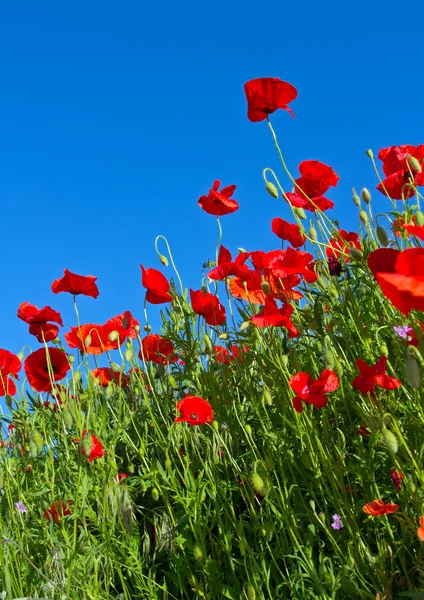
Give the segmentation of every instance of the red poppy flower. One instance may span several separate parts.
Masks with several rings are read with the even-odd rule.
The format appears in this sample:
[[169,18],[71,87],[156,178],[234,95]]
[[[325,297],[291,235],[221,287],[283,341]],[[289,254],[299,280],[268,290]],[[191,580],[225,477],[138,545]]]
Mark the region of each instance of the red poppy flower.
[[128,475],[124,473],[118,473],[115,478],[115,480],[118,484],[119,483],[123,480],[128,478]]
[[371,430],[370,432],[365,424],[362,424],[356,431],[355,433],[361,436],[366,438],[370,437],[371,433]]
[[203,316],[209,325],[220,325],[225,322],[226,318],[225,308],[214,294],[207,292],[205,295],[202,290],[195,291],[190,288],[190,297],[193,311],[197,314]]
[[235,261],[232,261],[232,256],[229,250],[222,245],[221,244],[218,256],[218,265],[208,273],[208,277],[213,280],[223,280],[232,275],[241,277],[244,275],[249,273],[249,269],[244,264],[250,254],[246,252],[239,253],[235,259]]
[[328,258],[332,257],[336,259],[343,257],[345,264],[349,261],[348,251],[352,246],[362,251],[361,245],[359,241],[359,235],[354,232],[347,232],[341,229],[342,230],[338,230],[337,235],[333,235],[329,242],[329,247],[326,248],[326,254]]
[[213,186],[210,190],[208,196],[201,196],[198,201],[198,203],[204,211],[215,216],[223,216],[234,212],[238,210],[239,206],[236,200],[230,198],[236,189],[236,185],[231,185],[224,188],[220,191],[218,191],[220,184],[220,180],[215,180]]
[[381,248],[370,253],[368,260],[368,265],[380,286],[383,293],[398,310],[407,316],[412,309],[424,311],[424,248],[411,248],[401,251],[390,248]]
[[401,490],[401,480],[404,479],[404,475],[399,471],[395,469],[393,469],[392,472],[392,476],[393,482],[398,492],[402,491]]
[[[118,347],[122,346],[125,341],[128,337],[135,339],[137,336],[140,329],[139,322],[132,315],[130,311],[124,311],[124,312],[108,320],[101,328],[100,335],[101,339],[105,342],[107,341],[107,345],[111,344],[112,349],[118,349]],[[115,340],[111,341],[109,337],[112,332],[117,332],[119,337]]]
[[390,504],[392,503],[385,504],[383,500],[379,499],[368,503],[363,507],[363,512],[370,515],[375,516],[381,516],[385,514],[392,514],[398,512],[400,506],[397,504]]
[[249,351],[249,349],[246,345],[239,349],[237,346],[233,345],[231,349],[231,354],[227,348],[219,346],[214,346],[214,351],[216,358],[217,362],[223,364],[229,364],[235,360],[240,358],[241,360],[245,353]]
[[159,364],[164,364],[176,362],[179,358],[177,354],[175,354],[175,349],[173,343],[168,339],[164,338],[157,334],[151,334],[144,337],[142,341],[142,350],[139,354],[139,358],[147,362],[150,361]]
[[413,215],[410,219],[410,223],[405,223],[404,217],[400,216],[394,220],[393,225],[393,229],[395,233],[396,237],[408,237],[410,236],[405,225],[417,225],[415,215]]
[[63,277],[55,280],[52,285],[52,289],[53,293],[57,294],[61,292],[67,292],[74,295],[80,295],[80,294],[96,298],[98,297],[99,291],[95,282],[98,277],[90,276],[84,276],[71,273],[68,269],[65,269]]
[[174,419],[177,422],[186,422],[193,426],[211,422],[213,418],[213,411],[209,402],[200,397],[194,396],[187,396],[178,402],[176,409],[180,412],[181,416]]
[[424,514],[420,519],[420,526],[417,531],[417,534],[420,540],[424,542]]
[[300,333],[293,324],[290,318],[294,310],[292,306],[288,304],[284,304],[282,308],[278,308],[275,300],[270,297],[266,297],[264,306],[259,314],[251,317],[251,321],[258,327],[266,327],[270,326],[285,327],[288,331],[290,338],[296,337]]
[[70,368],[66,354],[57,348],[47,347],[49,348],[41,348],[30,354],[26,359],[24,365],[24,369],[30,385],[37,391],[42,392],[48,392],[52,389],[52,384],[65,378]]
[[409,157],[413,157],[421,164],[424,158],[424,145],[417,146],[407,145],[401,146],[392,146],[380,150],[377,156],[383,163],[383,170],[386,177],[376,188],[382,193],[394,199],[411,198],[415,193],[413,186],[420,186],[424,185],[424,173],[422,171],[417,171],[409,160]]
[[68,502],[66,503],[57,499],[56,501],[52,502],[49,509],[46,509],[43,514],[45,519],[49,521],[53,521],[54,523],[59,524],[61,519],[65,516],[71,514],[71,512],[68,507],[72,506],[72,502]]
[[302,401],[310,403],[317,408],[324,408],[328,402],[327,393],[337,390],[339,386],[339,380],[335,372],[328,369],[325,369],[316,381],[307,373],[303,372],[299,372],[289,380],[289,385],[292,390],[296,392],[296,396],[292,400],[294,409],[298,412],[302,412]]
[[113,368],[103,367],[93,369],[92,374],[93,376],[102,387],[107,387],[110,382],[114,381],[118,383],[123,388],[127,386],[129,380],[128,376],[122,373],[113,371]]
[[105,450],[101,443],[96,436],[91,434],[85,430],[82,433],[82,452],[84,455],[88,455],[88,462],[92,463],[94,459],[100,458],[104,456]]
[[358,389],[363,394],[367,394],[373,392],[376,386],[389,390],[398,388],[401,386],[401,382],[397,379],[386,374],[387,356],[382,356],[375,365],[370,366],[361,359],[356,359],[356,364],[360,372],[360,374],[353,380],[352,385]]
[[294,118],[294,113],[288,106],[289,103],[296,99],[298,93],[296,87],[278,78],[264,77],[251,80],[245,83],[244,88],[248,106],[247,117],[252,122],[259,122],[265,120],[269,115],[279,109],[287,110]]
[[413,224],[403,224],[402,226],[405,231],[407,232],[408,236],[411,235],[418,237],[420,240],[424,240],[424,226],[420,226]]
[[280,218],[274,218],[272,221],[272,229],[273,233],[277,235],[281,240],[286,240],[290,243],[293,248],[297,248],[303,245],[306,241],[306,237],[301,233],[300,226],[296,224],[292,224]]
[[71,330],[64,335],[65,338],[68,344],[71,348],[77,348],[83,353],[93,354],[98,355],[116,348],[116,343],[111,342],[109,339],[109,335],[114,328],[109,328],[107,332],[105,330],[103,325],[95,324],[85,324],[78,327],[71,327]]
[[22,367],[21,362],[17,356],[6,350],[0,348],[0,396],[4,396],[8,394],[12,396],[16,394],[16,387],[13,379],[19,379],[18,374]]
[[172,296],[170,293],[170,284],[165,276],[159,271],[153,268],[146,269],[141,265],[140,265],[142,272],[142,285],[147,289],[146,296],[147,301],[153,304],[160,304],[172,301]]
[[314,212],[317,209],[323,211],[334,208],[334,203],[322,195],[332,186],[336,188],[339,177],[332,168],[316,160],[305,160],[300,163],[299,170],[301,176],[295,180],[296,186],[294,192],[287,192],[286,195],[291,205],[300,208]]
[[59,328],[48,321],[56,323],[63,327],[63,322],[59,313],[48,306],[46,306],[41,309],[27,302],[23,302],[19,307],[17,315],[22,320],[30,325],[29,329],[29,333],[36,336],[37,340],[41,343],[45,342],[48,343],[57,337],[59,332]]

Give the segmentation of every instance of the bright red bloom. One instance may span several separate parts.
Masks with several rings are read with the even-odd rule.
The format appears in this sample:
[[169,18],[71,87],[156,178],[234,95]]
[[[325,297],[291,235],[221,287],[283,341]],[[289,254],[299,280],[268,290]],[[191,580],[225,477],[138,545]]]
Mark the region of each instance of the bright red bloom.
[[[85,444],[90,443],[89,449],[90,447],[88,458],[88,462],[92,463],[94,459],[100,458],[104,456],[105,450],[101,443],[96,436],[91,434],[85,430],[82,433],[82,454],[87,455],[86,449],[85,448]],[[91,443],[89,442],[91,437]]]
[[121,388],[125,388],[129,380],[128,376],[120,372],[115,372],[112,368],[104,367],[93,369],[92,374],[93,376],[102,387],[107,387],[110,382],[114,381],[120,384]]
[[231,252],[221,244],[218,256],[218,265],[208,273],[208,277],[213,280],[223,280],[232,275],[241,277],[249,273],[249,269],[244,264],[250,254],[246,252],[239,253],[233,263]]
[[289,103],[296,99],[298,93],[296,87],[278,78],[264,77],[251,80],[245,83],[244,88],[248,106],[247,117],[252,122],[259,122],[265,120],[269,115],[279,109],[287,110],[294,118],[294,113],[288,106]]
[[411,248],[401,251],[390,248],[381,248],[370,253],[368,260],[368,265],[380,286],[383,293],[399,311],[406,315],[413,309],[424,311],[424,248]]
[[95,282],[98,277],[90,276],[84,276],[71,273],[68,269],[65,269],[63,277],[55,280],[52,285],[52,289],[53,293],[57,294],[61,292],[67,292],[76,295],[80,294],[96,298],[98,297],[99,291]]
[[417,237],[421,240],[424,240],[424,226],[419,226],[415,224],[402,224],[403,229],[407,232],[409,238],[410,233],[411,234]]
[[392,476],[393,482],[398,492],[402,491],[401,490],[401,480],[404,479],[404,475],[399,471],[395,469],[393,469],[392,472]]
[[145,269],[143,265],[140,265],[142,272],[142,285],[147,289],[146,296],[147,301],[153,304],[160,304],[172,301],[172,296],[170,293],[170,284],[165,276],[159,271],[153,268]]
[[119,483],[123,480],[128,478],[128,475],[124,473],[118,473],[115,478],[115,480],[118,484]]
[[174,418],[175,422],[186,422],[193,426],[211,422],[213,418],[213,411],[209,402],[200,397],[194,396],[187,396],[179,401],[176,408],[180,413],[181,417]]
[[[101,336],[102,340],[107,341],[108,345],[112,343],[112,349],[118,349],[118,347],[122,346],[125,341],[128,337],[135,339],[137,336],[140,329],[139,322],[132,315],[130,311],[124,311],[124,312],[108,320],[101,328]],[[109,338],[110,334],[114,331],[118,333],[119,339],[111,342]]]
[[[64,337],[71,348],[78,348],[83,353],[93,354],[97,355],[114,349],[114,343],[111,342],[105,334],[104,326],[97,324],[85,324],[78,327],[71,327],[70,332],[65,333]],[[91,343],[87,343],[88,340]]]
[[4,396],[8,394],[12,396],[16,394],[16,387],[13,379],[19,379],[18,374],[22,367],[21,362],[17,356],[6,350],[0,348],[0,396]]
[[41,348],[32,353],[25,359],[24,368],[26,375],[30,384],[36,391],[43,392],[48,392],[52,389],[52,384],[65,378],[70,368],[66,354],[57,348],[47,347],[49,348]]
[[418,536],[420,540],[424,542],[424,514],[420,519],[420,526],[417,531],[417,536]]
[[409,234],[405,225],[416,225],[416,218],[414,214],[410,219],[410,223],[405,223],[404,217],[400,216],[394,220],[393,225],[393,229],[395,233],[396,237],[409,237],[410,234]]
[[220,325],[225,322],[226,318],[225,308],[214,294],[207,292],[205,295],[202,290],[195,291],[190,289],[190,297],[193,311],[197,314],[203,316],[209,325]]
[[258,327],[266,327],[270,326],[285,327],[288,331],[290,338],[296,337],[300,333],[293,324],[290,318],[294,310],[292,306],[288,304],[284,304],[282,308],[278,308],[275,300],[267,295],[265,300],[265,304],[261,311],[258,315],[252,316],[250,320]]
[[370,515],[375,516],[381,516],[387,514],[392,514],[398,512],[400,506],[397,504],[390,504],[392,503],[384,504],[383,500],[379,499],[368,503],[363,507],[363,512]]
[[273,233],[277,235],[281,240],[286,240],[290,243],[293,248],[297,248],[302,246],[305,242],[306,238],[302,232],[301,234],[300,226],[296,224],[292,224],[280,218],[274,218],[272,221],[272,229]]
[[347,232],[341,229],[342,230],[338,230],[338,235],[333,235],[329,242],[329,247],[326,248],[326,254],[328,258],[332,257],[338,259],[342,256],[346,264],[350,260],[348,254],[350,248],[354,247],[361,251],[362,249],[359,239],[359,235],[354,232]]
[[409,160],[409,156],[414,157],[421,165],[424,158],[424,145],[420,145],[416,147],[411,145],[404,145],[400,146],[393,146],[380,150],[377,156],[383,163],[383,170],[386,177],[376,188],[385,195],[398,200],[411,198],[415,193],[413,186],[420,186],[424,185],[424,173],[416,171]]
[[339,380],[335,372],[328,369],[325,369],[316,381],[307,373],[303,372],[299,372],[289,380],[289,385],[292,390],[296,392],[296,396],[292,400],[294,409],[298,412],[302,412],[302,401],[310,403],[317,408],[324,408],[328,402],[327,393],[337,390],[339,386]]
[[246,345],[239,349],[238,346],[233,345],[231,349],[231,353],[227,348],[219,346],[214,346],[214,350],[217,362],[224,364],[229,364],[234,361],[238,359],[242,359],[243,355],[250,350]]
[[198,201],[199,206],[206,212],[215,216],[223,216],[234,212],[238,210],[239,206],[236,200],[230,198],[236,189],[236,185],[232,185],[225,187],[220,191],[218,191],[220,184],[220,180],[215,180],[213,186],[210,190],[208,196],[202,195]]
[[49,521],[53,521],[54,523],[59,524],[61,519],[65,516],[71,514],[71,512],[68,507],[72,506],[72,502],[68,502],[66,503],[57,499],[56,501],[52,502],[49,509],[46,509],[43,514],[45,519]]
[[147,362],[151,361],[157,364],[164,364],[176,362],[179,358],[177,354],[175,354],[175,349],[173,343],[168,339],[164,338],[157,334],[151,334],[144,337],[142,341],[142,350],[139,354],[139,358]]
[[360,373],[353,381],[352,385],[358,389],[363,394],[367,394],[373,392],[376,386],[389,390],[398,388],[401,386],[401,382],[397,379],[386,374],[387,356],[382,356],[375,365],[370,366],[361,359],[356,359],[356,364]]
[[316,160],[304,160],[299,166],[300,177],[295,180],[296,186],[294,192],[286,192],[286,195],[291,205],[296,207],[305,209],[313,212],[318,209],[322,211],[334,208],[334,203],[322,195],[332,186],[336,188],[339,177],[332,168]]
[[17,316],[30,325],[29,329],[29,333],[36,336],[37,340],[41,343],[45,342],[48,343],[57,337],[59,332],[59,328],[48,321],[56,323],[63,327],[63,323],[59,312],[55,311],[50,307],[46,306],[41,309],[27,302],[23,302],[18,309]]

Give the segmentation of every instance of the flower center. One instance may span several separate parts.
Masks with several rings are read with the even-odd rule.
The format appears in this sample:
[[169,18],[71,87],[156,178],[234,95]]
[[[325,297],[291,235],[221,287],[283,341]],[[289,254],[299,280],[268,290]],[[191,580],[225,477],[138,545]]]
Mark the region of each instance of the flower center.
[[189,416],[190,419],[194,420],[198,420],[199,417],[198,416],[196,413],[191,413]]

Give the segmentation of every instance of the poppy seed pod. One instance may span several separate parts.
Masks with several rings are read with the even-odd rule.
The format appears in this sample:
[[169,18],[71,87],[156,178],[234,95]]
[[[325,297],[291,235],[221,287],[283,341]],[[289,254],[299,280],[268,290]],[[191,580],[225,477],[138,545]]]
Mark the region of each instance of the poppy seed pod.
[[353,188],[352,191],[352,197],[354,204],[358,207],[360,207],[361,203],[360,198],[356,192],[355,188]]
[[264,404],[267,406],[271,406],[273,405],[273,401],[272,396],[269,390],[267,389],[265,389],[263,393],[262,399]]
[[66,428],[69,429],[72,427],[73,423],[73,419],[72,415],[69,410],[64,410],[63,413],[63,421]]
[[41,433],[37,430],[33,430],[30,436],[31,441],[33,441],[37,447],[38,451],[42,452],[44,446],[42,437]]
[[256,594],[254,586],[250,583],[248,583],[245,588],[245,596],[247,600],[256,600]]
[[29,454],[31,458],[36,458],[38,454],[38,452],[36,444],[31,440],[30,439],[29,446]]
[[245,540],[240,540],[239,543],[239,548],[241,556],[244,557],[246,553],[247,549],[247,544]]
[[245,430],[248,435],[251,435],[252,431],[252,429],[250,425],[248,423],[245,427]]
[[68,363],[72,365],[75,361],[75,356],[70,354],[68,354],[67,357]]
[[91,451],[93,444],[92,435],[86,433],[83,438],[82,443],[83,451],[86,456],[90,456]]
[[361,191],[361,196],[363,200],[366,204],[369,204],[371,201],[371,195],[368,189],[367,188],[363,188]]
[[360,220],[363,225],[366,227],[369,221],[367,213],[363,210],[360,210],[359,215]]
[[113,362],[110,362],[111,369],[116,373],[120,373],[121,371],[121,367],[117,363],[112,361]]
[[246,253],[247,251],[243,248],[239,247],[241,248],[238,248],[238,252],[242,254],[242,253]]
[[422,171],[422,167],[418,160],[418,159],[413,156],[408,156],[408,162],[410,166],[412,171],[416,173],[421,173]]
[[276,199],[280,196],[276,187],[272,182],[266,181],[266,188],[267,192],[274,198]]
[[371,149],[367,149],[366,152],[367,156],[372,159],[374,155],[373,156],[373,151]]
[[108,338],[110,342],[114,342],[118,341],[119,337],[119,332],[115,330],[114,330],[109,334]]
[[151,326],[147,324],[144,326],[144,330],[147,332],[151,332],[152,330]]
[[383,343],[380,347],[379,349],[379,353],[384,356],[388,356],[389,352],[387,345]]
[[126,359],[129,363],[132,360],[133,356],[133,352],[132,350],[128,348],[125,352],[124,355],[125,361]]
[[217,337],[221,340],[225,341],[229,339],[229,337],[228,333],[225,333],[225,332],[221,334]]
[[387,234],[385,230],[382,226],[378,225],[376,229],[376,234],[378,239],[380,243],[383,247],[387,247],[389,243],[388,235]]

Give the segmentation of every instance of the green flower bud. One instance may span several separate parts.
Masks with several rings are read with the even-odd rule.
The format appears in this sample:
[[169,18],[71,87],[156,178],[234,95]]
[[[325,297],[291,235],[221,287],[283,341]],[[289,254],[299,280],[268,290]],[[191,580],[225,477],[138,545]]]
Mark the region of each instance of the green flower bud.
[[25,352],[21,351],[17,354],[18,359],[22,362],[24,359],[24,353]]
[[125,352],[124,355],[125,360],[129,362],[133,359],[133,352],[132,350],[128,348]]
[[422,167],[418,160],[414,157],[413,156],[409,156],[408,159],[409,164],[412,171],[416,173],[421,173],[422,171]]
[[121,372],[121,368],[120,365],[115,362],[111,361],[110,364],[111,369],[115,372],[117,373]]
[[385,343],[381,344],[381,345],[379,349],[379,353],[384,356],[388,356],[389,352],[387,345]]
[[360,207],[361,203],[360,199],[356,192],[355,188],[352,188],[352,197],[354,204],[358,207]]
[[333,285],[331,284],[328,289],[328,292],[331,297],[337,300],[339,298],[339,294],[337,288]]
[[262,496],[266,496],[267,492],[267,488],[264,481],[260,475],[256,472],[254,472],[251,476],[251,484],[255,492],[261,495]]
[[144,330],[149,333],[150,331],[151,333],[152,329],[150,325],[146,324],[144,327]]
[[206,334],[205,333],[203,337],[206,349],[206,352],[211,353],[213,353],[214,352],[214,348],[210,337]]
[[364,210],[360,210],[359,215],[360,220],[363,225],[366,226],[367,226],[369,220],[368,217],[367,213]]
[[265,186],[267,191],[273,198],[277,199],[279,196],[278,190],[277,189],[275,185],[271,182],[266,181],[266,182]]
[[152,488],[151,492],[151,496],[153,500],[153,501],[157,502],[159,498],[159,492],[157,488]]
[[380,243],[383,247],[387,247],[389,243],[388,235],[387,235],[386,231],[382,226],[378,225],[376,231],[377,237]]
[[119,340],[119,332],[115,330],[114,330],[109,334],[108,338],[111,343],[115,342]]
[[367,149],[366,152],[367,156],[372,159],[373,157],[373,151],[371,149]]
[[366,204],[369,204],[371,201],[371,195],[368,189],[367,188],[363,188],[361,192],[361,196],[363,200]]
[[240,331],[244,331],[250,327],[251,323],[250,321],[243,321],[245,322],[241,323],[240,328],[239,326]]
[[334,369],[339,379],[341,379],[343,375],[343,368],[341,363],[336,357],[335,360],[335,365]]
[[355,247],[351,247],[348,252],[348,253],[350,257],[351,258],[357,262],[360,262],[363,258],[363,254],[359,249]]
[[90,346],[92,341],[92,338],[90,334],[88,335],[87,335],[84,341],[84,344],[86,348]]
[[263,393],[262,399],[263,403],[267,406],[271,406],[273,405],[273,401],[272,396],[269,390],[267,389],[265,389]]
[[245,587],[245,596],[247,600],[256,600],[256,594],[254,586],[250,583],[248,583]]
[[219,339],[224,341],[228,340],[230,336],[229,336],[227,332],[226,334],[225,332],[221,334],[218,337]]
[[170,459],[169,458],[165,460],[165,469],[167,470],[171,470],[172,468],[172,463]]
[[13,403],[13,399],[11,395],[7,394],[6,393],[5,400],[6,405],[10,408],[12,408]]
[[286,355],[282,355],[281,358],[281,362],[284,367],[287,367],[289,362],[289,357]]
[[245,430],[248,435],[251,435],[252,431],[252,429],[250,425],[248,423],[245,427]]
[[294,210],[295,214],[301,219],[305,220],[307,218],[304,209],[299,207],[295,207]]
[[270,295],[271,291],[271,289],[269,283],[264,279],[262,279],[261,288],[262,286],[262,291],[263,291],[265,295]]
[[239,547],[241,556],[244,557],[246,553],[247,549],[247,542],[244,540],[240,540],[239,543]]
[[213,422],[212,420],[212,426],[215,431],[218,431],[219,429],[219,425],[218,421],[214,420]]
[[75,356],[71,354],[68,354],[67,357],[68,362],[71,366],[75,361]]
[[199,562],[203,562],[204,555],[201,547],[200,544],[196,543],[193,548],[193,553],[195,560]]
[[86,456],[90,456],[91,451],[92,447],[92,435],[88,433],[86,433],[83,438],[82,441],[82,445],[84,452]]
[[67,429],[71,429],[71,428],[73,424],[73,418],[71,413],[69,410],[65,409],[63,412],[63,420],[64,424]]
[[29,454],[31,458],[33,458],[37,457],[38,451],[36,444],[31,440],[30,439],[29,446]]
[[166,267],[168,266],[169,262],[166,256],[159,254],[159,259],[162,265],[164,265]]
[[405,362],[405,372],[407,381],[410,386],[414,389],[419,389],[421,385],[421,370],[418,362],[413,356],[409,355]]
[[423,226],[424,224],[424,214],[420,211],[416,211],[415,216],[417,225],[419,226]]
[[247,251],[243,248],[239,247],[238,250],[239,253],[246,253]]
[[41,433],[37,430],[33,430],[30,436],[30,440],[34,442],[39,452],[42,452],[44,447],[43,441]]
[[396,454],[398,451],[398,442],[395,436],[390,430],[386,429],[384,429],[382,433],[382,438],[386,448],[390,454]]
[[333,353],[331,349],[327,348],[324,353],[324,360],[326,368],[330,370],[333,370],[335,365],[335,361]]
[[201,287],[202,292],[205,297],[208,292],[208,289],[206,285],[204,283]]
[[317,232],[314,226],[311,223],[311,225],[308,232],[308,237],[313,241],[317,241],[318,237]]

